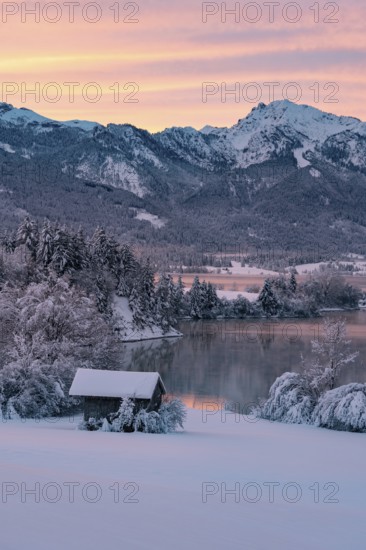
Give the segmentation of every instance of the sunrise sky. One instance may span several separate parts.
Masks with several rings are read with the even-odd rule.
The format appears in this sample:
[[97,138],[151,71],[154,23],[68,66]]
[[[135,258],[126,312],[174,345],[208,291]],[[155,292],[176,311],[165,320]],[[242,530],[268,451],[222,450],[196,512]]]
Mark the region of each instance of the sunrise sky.
[[[231,125],[248,113],[258,101],[270,102],[268,82],[278,82],[273,99],[284,99],[284,86],[289,99],[300,90],[302,103],[307,103],[336,114],[351,115],[366,120],[365,88],[366,80],[365,62],[366,36],[364,29],[366,3],[361,0],[330,2],[299,1],[296,6],[280,0],[272,9],[264,2],[237,2],[240,12],[225,19],[220,2],[203,3],[197,0],[138,0],[134,2],[102,1],[97,4],[74,1],[74,22],[70,22],[71,5],[41,2],[40,22],[35,22],[35,16],[24,12],[20,4],[2,2],[1,43],[0,65],[2,101],[33,109],[46,116],[62,120],[77,118],[102,122],[129,123],[153,131],[175,126]],[[202,86],[204,82],[217,83],[211,87],[215,94],[202,101]],[[237,82],[238,98],[233,94],[221,97],[222,83],[232,90]],[[75,82],[73,102],[67,82]],[[227,10],[233,9],[236,4],[226,1]],[[97,102],[91,102],[98,90],[101,96]],[[203,20],[204,12],[217,12]],[[32,89],[37,89],[37,96],[25,92]],[[290,82],[296,82],[296,87],[285,87]],[[124,86],[130,82],[135,82],[124,91]],[[130,97],[138,102],[123,102]],[[29,10],[35,2],[26,2]],[[256,82],[256,88],[245,85]],[[85,85],[95,82],[98,87]]]

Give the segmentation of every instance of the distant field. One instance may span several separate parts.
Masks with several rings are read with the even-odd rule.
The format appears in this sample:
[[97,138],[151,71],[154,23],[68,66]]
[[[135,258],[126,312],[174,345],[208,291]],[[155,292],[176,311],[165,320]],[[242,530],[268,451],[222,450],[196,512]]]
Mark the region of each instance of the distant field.
[[[223,290],[232,290],[240,292],[244,292],[246,288],[254,285],[262,287],[266,276],[264,275],[232,275],[223,273],[219,274],[213,273],[198,273],[196,274],[182,274],[182,280],[187,287],[191,286],[195,276],[199,277],[200,281],[206,281],[216,285]],[[346,281],[356,287],[361,288],[362,291],[366,291],[366,275],[355,275],[353,276],[347,275],[343,277],[347,280]],[[305,281],[308,275],[298,275],[296,279],[300,282]],[[174,273],[173,277],[175,281],[178,279],[178,275]]]

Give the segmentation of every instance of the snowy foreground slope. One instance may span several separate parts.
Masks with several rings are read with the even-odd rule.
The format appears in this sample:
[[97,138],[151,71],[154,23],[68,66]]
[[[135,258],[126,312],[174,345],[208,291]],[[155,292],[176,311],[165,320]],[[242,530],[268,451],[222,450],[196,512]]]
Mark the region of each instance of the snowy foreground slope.
[[[1,514],[1,548],[5,550],[65,550],[122,548],[128,550],[158,549],[197,550],[209,549],[280,550],[362,550],[365,546],[365,508],[366,480],[364,471],[365,435],[333,432],[311,427],[276,424],[265,421],[249,422],[238,415],[226,415],[226,423],[219,412],[203,420],[201,411],[190,409],[185,432],[168,435],[122,434],[76,431],[77,419],[65,419],[56,422],[10,421],[0,424]],[[234,495],[227,494],[226,501],[220,491],[220,483],[225,483],[229,491],[238,482],[243,495],[237,503]],[[40,503],[35,503],[35,495],[25,493],[38,482],[40,486]],[[203,492],[218,492],[202,500],[202,486],[206,482]],[[268,483],[278,483],[271,499]],[[298,484],[301,494],[289,486],[290,482]],[[319,482],[319,499],[314,489]],[[339,491],[333,495],[335,485],[339,486]]]

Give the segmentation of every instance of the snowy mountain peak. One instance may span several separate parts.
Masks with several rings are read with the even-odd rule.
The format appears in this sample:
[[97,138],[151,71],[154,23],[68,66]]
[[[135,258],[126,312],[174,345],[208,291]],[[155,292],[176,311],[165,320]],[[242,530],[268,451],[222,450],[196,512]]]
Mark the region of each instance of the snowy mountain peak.
[[322,111],[314,107],[294,103],[288,100],[279,100],[266,105],[262,103],[256,107],[243,119],[231,129],[240,128],[244,130],[257,129],[262,129],[275,126],[287,126],[292,128],[299,133],[303,133],[311,139],[317,140],[343,131],[347,129],[355,129],[362,123],[359,119],[348,117],[341,117],[328,113]]
[[4,103],[0,103],[0,123],[20,126],[29,125],[36,125],[34,126],[42,125],[58,127],[66,126],[75,128],[79,128],[84,131],[91,131],[97,126],[102,126],[99,124],[94,122],[78,120],[74,120],[62,122],[43,116],[25,107],[17,108],[10,104],[2,102]]
[[288,100],[279,100],[269,104],[259,103],[245,118],[241,119],[232,128],[215,128],[207,125],[201,131],[204,136],[216,136],[217,142],[214,146],[218,152],[224,152],[226,156],[230,154],[234,156],[237,166],[245,167],[283,156],[289,156],[291,152],[296,159],[300,168],[306,166],[310,163],[303,157],[308,151],[313,152],[324,144],[330,138],[348,132],[366,136],[366,124],[355,118],[351,117],[338,116],[324,112],[314,107],[294,103]]
[[23,107],[21,108],[15,108],[13,105],[5,103],[0,103],[0,121],[5,123],[18,125],[21,124],[30,124],[34,123],[39,124],[45,122],[53,122],[52,120],[36,113],[33,111]]

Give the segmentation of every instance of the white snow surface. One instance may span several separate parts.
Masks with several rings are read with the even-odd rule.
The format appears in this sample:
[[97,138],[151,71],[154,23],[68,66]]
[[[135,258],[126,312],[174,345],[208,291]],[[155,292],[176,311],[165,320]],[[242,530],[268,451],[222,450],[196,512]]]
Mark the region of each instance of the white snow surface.
[[[242,266],[241,262],[235,261],[231,261],[232,267],[226,268],[220,268],[212,266],[205,266],[209,273],[217,273],[218,269],[220,269],[220,273],[224,275],[226,274],[231,275],[243,275],[241,276],[249,275],[253,276],[258,275],[267,276],[278,276],[278,272],[266,269],[260,267],[250,266],[246,264]],[[181,267],[185,268],[188,266],[183,266]]]
[[27,108],[17,108],[5,103],[0,103],[0,121],[15,125],[34,124],[39,124],[51,122],[72,127],[78,127],[85,131],[90,131],[97,126],[102,126],[98,123],[89,121],[81,120],[57,121],[41,115]]
[[16,152],[15,151],[9,144],[4,143],[0,143],[0,148],[4,150],[4,151],[12,154]]
[[232,274],[237,275],[243,275],[247,274],[252,275],[262,275],[277,276],[278,272],[256,267],[251,267],[247,265],[242,266],[240,262],[232,261],[232,267],[228,269]]
[[159,373],[153,372],[112,371],[92,369],[87,369],[79,368],[76,374],[69,392],[71,396],[119,397],[131,397],[139,399],[151,399],[159,379],[163,386]]
[[[319,270],[321,267],[327,264],[323,262],[315,263],[303,264],[295,266],[297,271],[300,275],[314,272]],[[352,265],[361,271],[355,272],[354,276],[360,275],[366,272],[366,264],[365,260],[361,261],[360,260],[346,261],[340,260],[340,264],[345,265]]]
[[321,174],[317,169],[313,168],[310,169],[310,173],[314,178],[318,178],[322,175]]
[[157,215],[154,215],[150,213],[143,209],[142,209],[136,214],[136,219],[141,220],[148,221],[153,227],[157,228],[161,228],[165,226],[166,222],[158,217]]
[[90,121],[80,120],[74,119],[76,120],[65,121],[61,123],[67,126],[79,128],[83,130],[88,132],[93,130],[96,127],[101,127],[100,123]]
[[48,118],[38,114],[31,110],[24,108],[14,108],[11,104],[0,103],[0,120],[9,124],[14,124],[18,125],[23,124],[36,123],[55,122]]
[[[216,412],[205,417],[200,410],[189,409],[184,432],[166,435],[90,432],[75,430],[79,418],[32,421],[4,421],[0,423],[1,515],[1,547],[5,550],[79,550],[83,548],[90,550],[122,548],[128,550],[167,549],[182,550],[346,550],[364,550],[366,527],[364,519],[366,513],[364,462],[366,447],[366,435],[331,431],[310,426],[289,425],[264,421],[254,422],[238,415]],[[39,486],[40,499],[36,502],[37,494],[25,493],[36,489],[36,482]],[[238,498],[221,488],[222,483],[231,491],[237,489]],[[315,483],[319,484],[319,499],[316,498]],[[274,483],[272,500],[268,484]]]
[[306,160],[303,156],[303,152],[304,154],[308,149],[305,145],[304,147],[297,149],[294,150],[294,154],[295,158],[297,161],[298,168],[303,168],[310,165],[310,162]]
[[318,263],[313,263],[297,265],[295,266],[296,270],[300,275],[314,272],[314,271],[318,271],[322,265],[325,265],[323,261]]

